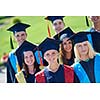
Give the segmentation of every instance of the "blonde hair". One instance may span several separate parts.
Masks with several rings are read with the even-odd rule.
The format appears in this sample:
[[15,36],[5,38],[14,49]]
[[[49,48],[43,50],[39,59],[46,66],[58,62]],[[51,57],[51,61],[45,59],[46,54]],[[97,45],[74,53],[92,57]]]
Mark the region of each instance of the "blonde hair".
[[[90,59],[93,59],[96,54],[96,53],[91,45],[88,41],[86,41],[89,51],[88,50],[88,55]],[[75,58],[75,62],[82,60],[81,59],[79,52],[77,48],[77,43],[74,47]]]

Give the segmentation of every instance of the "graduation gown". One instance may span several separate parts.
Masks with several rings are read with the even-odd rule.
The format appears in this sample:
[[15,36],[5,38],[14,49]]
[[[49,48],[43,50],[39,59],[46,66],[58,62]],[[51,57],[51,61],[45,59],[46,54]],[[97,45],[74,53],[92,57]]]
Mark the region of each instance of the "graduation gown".
[[[26,83],[35,83],[35,74],[41,70],[39,68],[35,70],[34,74],[31,74],[30,73],[27,75],[24,69],[22,69],[22,72],[24,76],[24,79],[26,81]],[[19,72],[20,73],[20,72]],[[18,74],[18,73],[17,74]],[[20,76],[19,76],[20,77]],[[16,80],[17,80],[17,79]],[[18,81],[17,81],[18,82]],[[24,82],[23,83],[24,83]]]
[[35,75],[36,77],[36,82],[39,83],[73,83],[74,79],[74,73],[73,68],[70,67],[65,65],[60,65],[57,71],[56,72],[52,72],[48,70],[49,69],[45,67],[45,69],[44,69]]
[[95,51],[100,53],[100,32],[95,32],[97,31],[93,28],[92,28],[87,31],[92,33],[91,34],[87,34],[88,39]]
[[96,56],[92,59],[87,60],[89,61],[81,61],[74,64],[74,70],[81,83],[100,83],[100,54],[96,54]]
[[18,71],[16,70],[18,70],[17,66],[18,64],[21,70],[23,66],[22,67],[23,62],[22,55],[24,50],[28,50],[26,49],[31,48],[32,51],[33,49],[37,46],[27,41],[24,41],[21,46],[15,49],[11,52],[9,54],[7,65],[7,83],[15,83],[16,81],[15,75]]
[[62,61],[63,59],[63,64],[71,66],[74,62],[74,57],[69,58],[71,59],[67,59],[63,58]]

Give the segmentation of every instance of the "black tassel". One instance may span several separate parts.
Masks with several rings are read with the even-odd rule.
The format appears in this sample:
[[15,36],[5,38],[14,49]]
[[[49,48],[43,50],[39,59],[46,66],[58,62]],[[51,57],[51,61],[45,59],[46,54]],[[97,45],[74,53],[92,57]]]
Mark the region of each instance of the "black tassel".
[[85,15],[86,24],[89,28],[89,23],[87,15],[86,17]]
[[14,49],[12,38],[10,35],[10,43],[11,49]]

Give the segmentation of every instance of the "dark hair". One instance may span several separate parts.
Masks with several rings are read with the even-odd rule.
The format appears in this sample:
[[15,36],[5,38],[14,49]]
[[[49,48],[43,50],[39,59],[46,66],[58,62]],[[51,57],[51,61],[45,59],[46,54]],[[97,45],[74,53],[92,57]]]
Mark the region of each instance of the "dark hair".
[[[30,51],[32,50],[26,50],[28,51],[24,51],[22,55],[23,63],[23,67],[25,71],[27,77],[29,74],[29,72],[28,67],[24,60],[24,52]],[[32,51],[35,59],[34,66],[34,67],[36,70],[36,72],[40,71],[39,65],[36,60],[36,58],[33,51]]]
[[[68,62],[65,55],[66,55],[66,50],[65,52],[62,42],[60,45],[60,62],[62,62],[64,64],[68,65]],[[72,40],[72,44],[71,57],[75,58],[73,57],[75,57],[74,52],[74,47],[72,39],[71,42]]]

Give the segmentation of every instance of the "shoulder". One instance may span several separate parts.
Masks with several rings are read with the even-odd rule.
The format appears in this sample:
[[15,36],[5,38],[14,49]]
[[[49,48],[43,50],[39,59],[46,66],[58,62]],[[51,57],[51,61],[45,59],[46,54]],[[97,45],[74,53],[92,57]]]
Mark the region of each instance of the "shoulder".
[[37,84],[38,83],[45,83],[45,80],[44,69],[42,70],[39,72],[38,71],[35,75]]
[[64,63],[64,69],[66,70],[73,71],[73,67],[71,66],[65,65]]
[[74,72],[73,67],[66,65],[64,65],[64,72],[65,78],[65,82],[72,83],[74,79]]
[[35,74],[36,78],[38,76],[44,76],[44,69],[40,71]]

